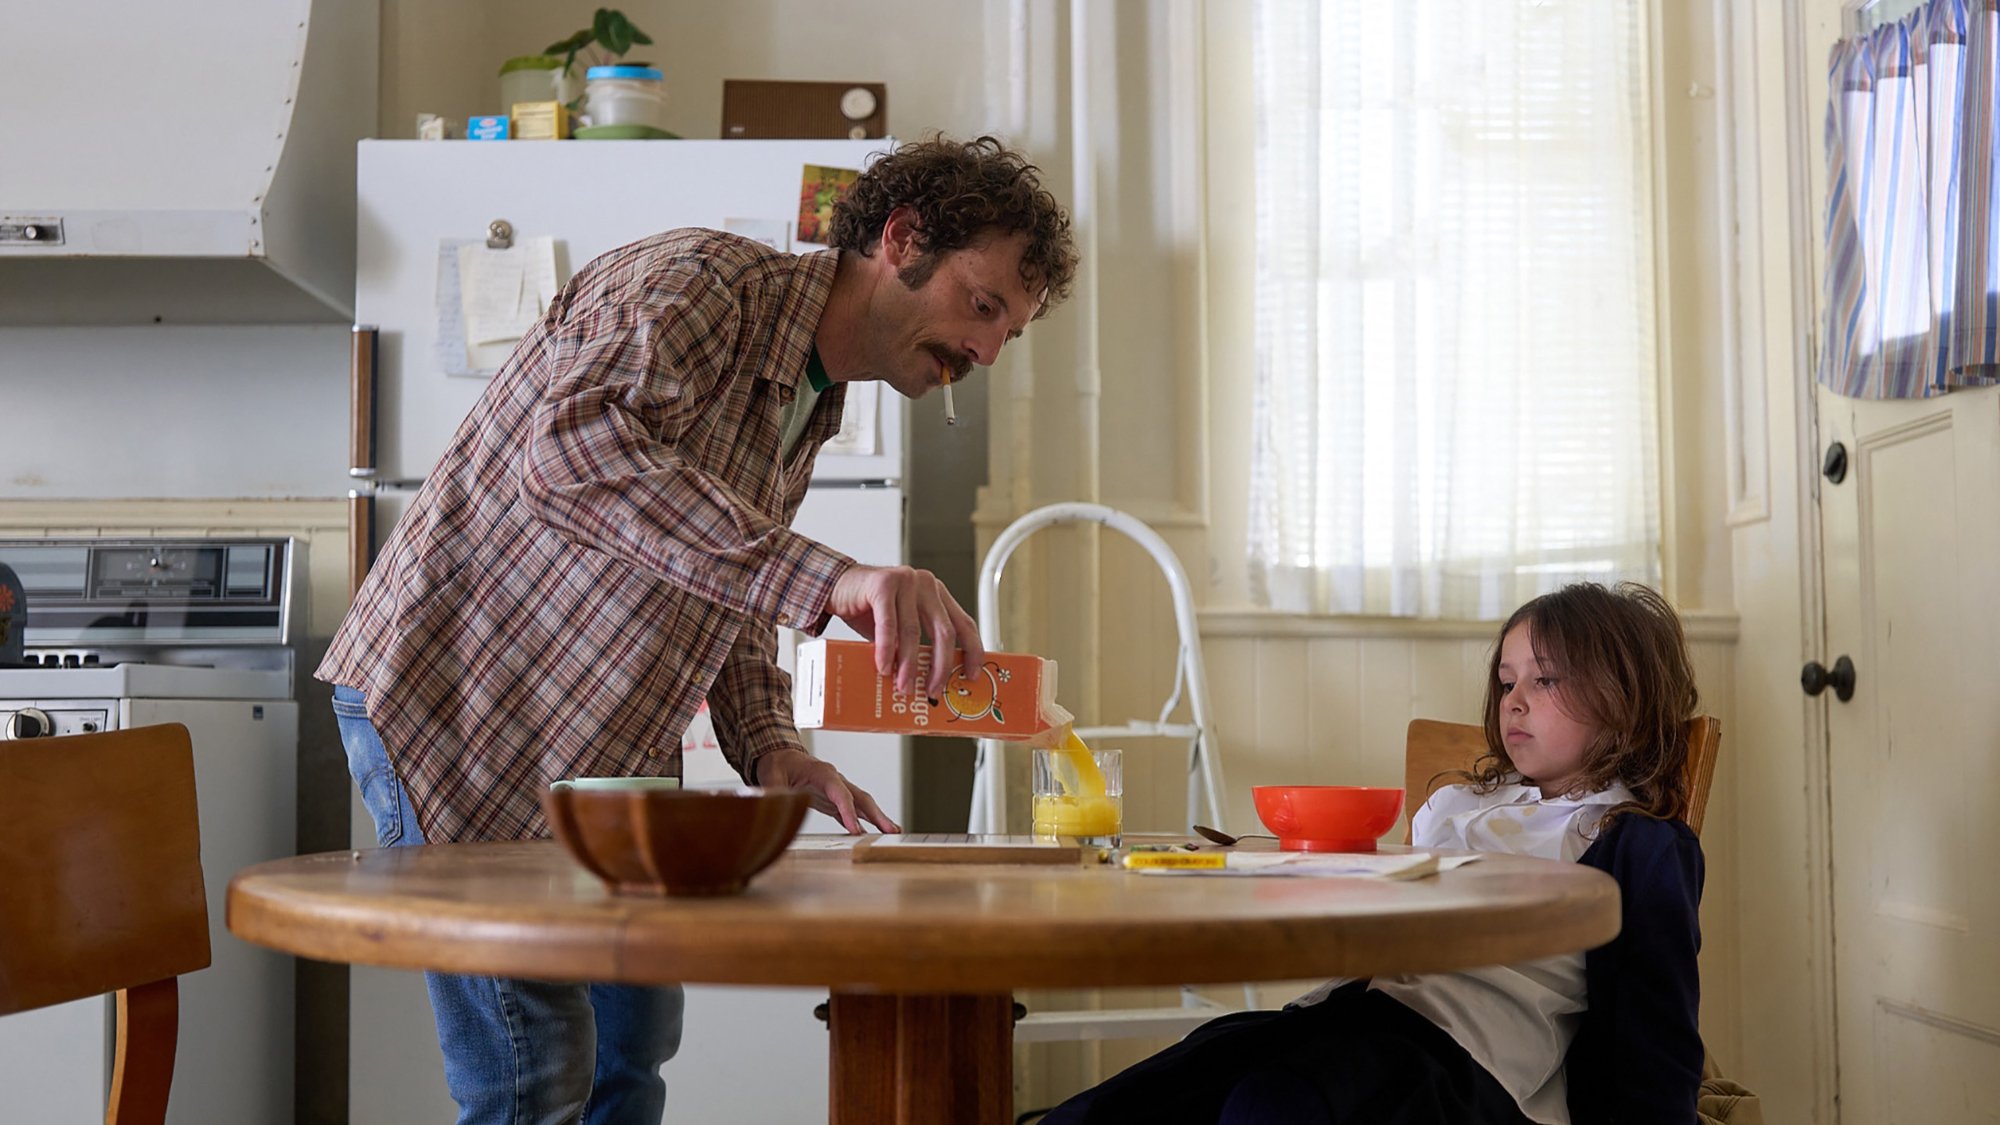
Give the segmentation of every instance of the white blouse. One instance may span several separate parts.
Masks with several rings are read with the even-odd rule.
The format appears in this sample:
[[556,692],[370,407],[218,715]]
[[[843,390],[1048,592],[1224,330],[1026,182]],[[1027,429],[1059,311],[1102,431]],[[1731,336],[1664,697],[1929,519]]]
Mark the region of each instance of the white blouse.
[[[1372,978],[1369,988],[1386,993],[1441,1027],[1508,1090],[1527,1117],[1544,1125],[1569,1125],[1563,1062],[1586,1006],[1584,955],[1578,952],[1521,964],[1446,973]],[[1580,797],[1551,797],[1517,779],[1483,795],[1462,784],[1439,789],[1413,817],[1414,846],[1510,853],[1575,862],[1594,840],[1606,811],[1633,796],[1623,784]],[[1345,981],[1335,980],[1300,998],[1299,1004],[1317,1003]]]

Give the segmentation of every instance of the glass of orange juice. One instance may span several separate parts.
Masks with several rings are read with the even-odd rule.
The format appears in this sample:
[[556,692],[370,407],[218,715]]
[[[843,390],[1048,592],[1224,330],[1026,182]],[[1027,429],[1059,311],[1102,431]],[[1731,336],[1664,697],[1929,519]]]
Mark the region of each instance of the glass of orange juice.
[[1032,776],[1032,819],[1034,835],[1040,839],[1072,839],[1089,846],[1118,847],[1122,832],[1122,755],[1119,749],[1090,749],[1073,739],[1070,746],[1034,749]]

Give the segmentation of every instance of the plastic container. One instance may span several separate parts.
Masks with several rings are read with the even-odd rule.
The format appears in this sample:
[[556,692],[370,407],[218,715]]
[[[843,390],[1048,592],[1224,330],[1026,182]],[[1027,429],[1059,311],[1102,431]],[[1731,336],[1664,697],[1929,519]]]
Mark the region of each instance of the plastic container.
[[666,94],[661,70],[645,66],[615,65],[590,67],[587,71],[585,87],[586,109],[592,127],[612,125],[637,125],[665,129]]
[[573,97],[572,81],[561,69],[559,64],[553,68],[518,67],[499,76],[500,97],[498,106],[502,112],[511,115],[516,104],[553,101],[568,102]]

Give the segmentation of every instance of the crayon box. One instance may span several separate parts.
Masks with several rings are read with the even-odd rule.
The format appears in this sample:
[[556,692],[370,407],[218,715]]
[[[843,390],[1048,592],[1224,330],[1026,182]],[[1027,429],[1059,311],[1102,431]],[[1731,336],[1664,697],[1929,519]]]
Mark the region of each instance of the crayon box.
[[[893,677],[877,675],[872,641],[817,639],[799,645],[793,679],[795,724],[798,728],[977,737],[1030,742],[1069,722],[1072,717],[1055,703],[1056,666],[1053,661],[1029,654],[990,651],[972,680],[957,671],[935,704],[919,691],[914,699],[895,691]],[[927,646],[919,657],[919,682],[929,678],[931,652]]]

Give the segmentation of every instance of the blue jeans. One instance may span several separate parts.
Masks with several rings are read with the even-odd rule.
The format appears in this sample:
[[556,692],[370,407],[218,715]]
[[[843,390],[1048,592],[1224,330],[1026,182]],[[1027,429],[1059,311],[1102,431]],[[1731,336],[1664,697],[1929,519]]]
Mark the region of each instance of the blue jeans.
[[[460,1108],[458,1125],[659,1125],[666,1095],[659,1068],[678,1051],[684,993],[679,985],[664,988],[551,982],[427,972],[424,976],[434,1013],[449,1091]],[[383,848],[425,843],[411,803],[367,714],[363,694],[337,685],[332,702],[350,768]]]

